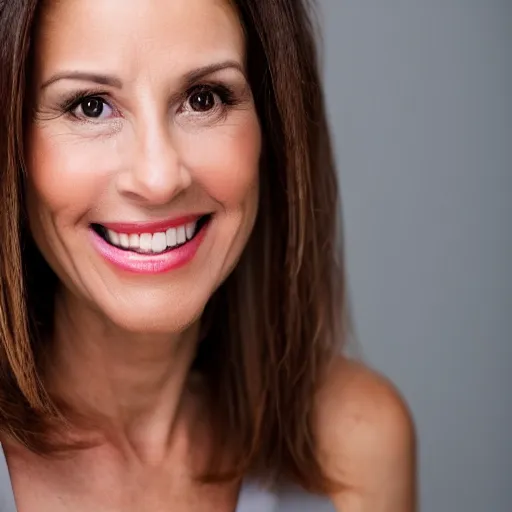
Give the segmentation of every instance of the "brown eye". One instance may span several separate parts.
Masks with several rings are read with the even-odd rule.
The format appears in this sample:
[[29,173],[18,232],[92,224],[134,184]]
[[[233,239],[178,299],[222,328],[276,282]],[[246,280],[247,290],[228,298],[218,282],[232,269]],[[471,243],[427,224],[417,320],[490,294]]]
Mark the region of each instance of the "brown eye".
[[104,101],[100,98],[96,98],[92,97],[84,99],[80,104],[80,107],[84,116],[92,118],[97,118],[101,116],[104,110]]
[[113,108],[108,103],[106,100],[99,96],[83,96],[68,107],[66,107],[66,111],[70,113],[75,118],[96,122],[104,121],[111,117],[114,112]]
[[191,109],[197,112],[206,112],[210,110],[215,107],[215,95],[212,91],[208,90],[201,90],[193,93],[189,98],[189,102]]

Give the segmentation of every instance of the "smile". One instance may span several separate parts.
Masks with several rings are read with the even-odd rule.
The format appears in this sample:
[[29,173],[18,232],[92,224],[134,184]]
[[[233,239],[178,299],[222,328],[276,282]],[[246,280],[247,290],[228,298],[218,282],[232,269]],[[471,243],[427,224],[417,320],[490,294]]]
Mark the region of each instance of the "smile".
[[108,261],[123,270],[138,273],[161,273],[180,267],[192,260],[203,239],[212,218],[211,214],[203,215],[153,223],[108,223],[104,224],[94,223],[90,225],[93,244],[101,255]]
[[[105,241],[114,246],[122,249],[140,254],[160,254],[172,250],[185,244],[193,239],[201,229],[208,222],[210,215],[204,215],[193,221],[176,226],[172,226],[166,229],[157,225],[152,229],[160,229],[160,231],[151,232],[149,227],[125,225],[125,232],[121,232],[123,226],[119,225],[119,231],[111,229],[99,224],[92,224],[92,227]],[[149,231],[142,231],[145,229]]]

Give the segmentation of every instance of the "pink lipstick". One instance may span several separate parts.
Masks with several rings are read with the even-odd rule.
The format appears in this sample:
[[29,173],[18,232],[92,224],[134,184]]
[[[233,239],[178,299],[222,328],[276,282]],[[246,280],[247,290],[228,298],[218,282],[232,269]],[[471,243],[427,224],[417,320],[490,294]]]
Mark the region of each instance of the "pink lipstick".
[[193,259],[203,240],[210,225],[211,215],[194,215],[154,222],[129,223],[117,222],[108,222],[104,224],[92,224],[90,229],[91,239],[94,247],[109,263],[124,271],[140,274],[157,274],[167,272],[184,266]]

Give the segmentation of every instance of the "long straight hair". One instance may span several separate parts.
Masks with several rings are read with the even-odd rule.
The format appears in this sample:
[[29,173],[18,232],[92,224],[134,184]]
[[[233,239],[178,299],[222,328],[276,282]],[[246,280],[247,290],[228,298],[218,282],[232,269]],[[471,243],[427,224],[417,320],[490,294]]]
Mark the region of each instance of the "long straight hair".
[[[238,12],[246,37],[248,73],[263,133],[260,179],[261,189],[259,211],[254,230],[237,267],[209,301],[204,314],[204,333],[194,365],[206,379],[215,416],[216,447],[209,476],[223,478],[215,470],[215,462],[227,446],[235,456],[230,477],[240,477],[248,471],[290,481],[314,491],[325,491],[330,485],[317,459],[314,424],[315,395],[331,358],[338,353],[349,333],[338,188],[327,123],[315,40],[316,34],[310,3],[303,0],[230,0]],[[0,255],[0,432],[13,437],[35,453],[48,454],[52,449],[49,435],[62,412],[45,388],[41,362],[45,351],[44,334],[51,331],[53,299],[57,279],[32,242],[24,215],[24,124],[29,97],[28,84],[31,67],[32,42],[41,5],[37,0],[0,0]]]

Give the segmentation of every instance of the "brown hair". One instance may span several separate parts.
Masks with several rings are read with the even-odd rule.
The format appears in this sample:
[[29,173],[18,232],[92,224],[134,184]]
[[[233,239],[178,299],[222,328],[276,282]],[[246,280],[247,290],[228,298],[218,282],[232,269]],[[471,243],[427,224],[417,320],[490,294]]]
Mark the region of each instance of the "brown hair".
[[[328,483],[317,460],[313,422],[315,395],[329,359],[337,353],[347,334],[345,288],[341,247],[336,244],[342,240],[336,176],[329,138],[315,44],[315,32],[308,2],[300,0],[233,0],[246,32],[248,71],[263,132],[264,148],[261,157],[261,201],[255,229],[239,264],[209,302],[205,312],[205,336],[198,349],[195,366],[205,375],[216,412],[219,456],[227,442],[235,451],[235,476],[251,471],[286,479],[318,492],[326,489]],[[48,454],[51,448],[46,434],[60,409],[45,390],[41,369],[44,329],[51,329],[52,297],[57,279],[31,242],[24,216],[24,170],[23,153],[24,114],[27,108],[31,45],[40,4],[37,0],[0,0],[0,338],[0,431],[15,438],[33,451]]]

